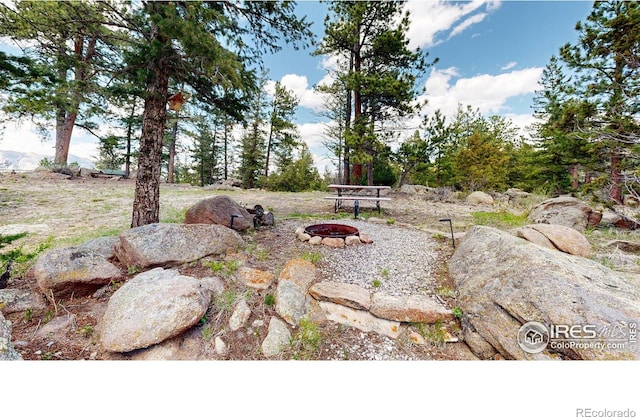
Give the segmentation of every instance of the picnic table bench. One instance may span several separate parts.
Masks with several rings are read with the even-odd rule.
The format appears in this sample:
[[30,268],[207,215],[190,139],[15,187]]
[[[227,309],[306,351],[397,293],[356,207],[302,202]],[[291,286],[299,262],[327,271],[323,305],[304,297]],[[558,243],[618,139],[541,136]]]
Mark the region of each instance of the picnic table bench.
[[354,217],[358,216],[360,201],[374,201],[379,214],[381,212],[380,201],[391,201],[391,198],[381,196],[380,193],[383,190],[388,190],[392,188],[389,186],[375,186],[351,185],[329,184],[328,188],[337,191],[337,195],[323,197],[326,199],[331,199],[335,200],[334,212],[337,212],[341,206],[343,201],[354,201]]

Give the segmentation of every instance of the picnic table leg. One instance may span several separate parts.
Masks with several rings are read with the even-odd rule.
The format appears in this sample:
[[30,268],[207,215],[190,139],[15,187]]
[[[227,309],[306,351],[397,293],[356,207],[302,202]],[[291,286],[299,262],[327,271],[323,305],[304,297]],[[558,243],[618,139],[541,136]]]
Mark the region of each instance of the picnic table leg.
[[354,218],[357,218],[359,214],[359,202],[358,200],[354,200]]

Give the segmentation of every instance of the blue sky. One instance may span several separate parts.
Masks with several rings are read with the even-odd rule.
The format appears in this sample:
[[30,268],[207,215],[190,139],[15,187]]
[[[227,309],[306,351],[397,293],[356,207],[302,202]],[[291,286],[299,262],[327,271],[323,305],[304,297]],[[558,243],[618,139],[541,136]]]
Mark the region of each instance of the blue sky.
[[[495,1],[449,2],[430,0],[409,0],[406,5],[411,14],[410,46],[421,48],[429,53],[429,58],[439,58],[439,62],[425,72],[419,82],[418,88],[426,87],[425,97],[429,103],[422,113],[406,123],[409,128],[417,125],[422,116],[439,109],[448,117],[454,113],[459,103],[477,108],[485,115],[498,114],[510,118],[516,125],[524,127],[533,121],[531,108],[534,91],[539,89],[537,82],[550,57],[565,43],[576,41],[575,23],[586,19],[594,3],[585,1]],[[322,105],[322,97],[312,89],[314,85],[325,82],[332,61],[326,57],[311,57],[312,48],[296,51],[285,45],[283,50],[272,56],[264,56],[271,80],[283,82],[301,100],[296,121],[303,139],[309,144],[320,172],[332,165],[322,144],[326,121],[316,115]],[[25,122],[18,127],[8,126],[0,143],[0,150],[29,151],[53,155],[53,140],[42,143]],[[319,40],[323,35],[327,5],[316,1],[299,1],[297,7],[298,15],[305,15],[314,22],[313,29]],[[97,156],[96,140],[76,128],[72,139],[71,153],[83,157]]]

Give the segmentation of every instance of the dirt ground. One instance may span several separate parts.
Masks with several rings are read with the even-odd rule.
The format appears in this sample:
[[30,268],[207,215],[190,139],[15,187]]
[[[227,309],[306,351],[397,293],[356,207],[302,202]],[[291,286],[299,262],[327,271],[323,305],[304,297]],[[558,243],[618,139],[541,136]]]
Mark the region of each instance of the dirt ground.
[[[100,236],[113,236],[129,228],[135,181],[103,178],[84,178],[68,179],[52,173],[30,173],[26,174],[0,174],[0,227],[17,224],[30,234],[6,247],[4,251],[19,247],[24,252],[36,251],[43,243],[55,247],[75,245]],[[163,184],[161,188],[161,222],[180,222],[186,209],[201,199],[220,194],[227,194],[246,208],[259,204],[274,214],[277,226],[261,228],[245,238],[256,252],[235,254],[253,267],[272,266],[274,262],[282,264],[308,250],[278,228],[289,221],[310,218],[353,218],[353,209],[347,205],[338,213],[334,213],[334,201],[323,198],[331,192],[279,193],[257,190],[220,190],[182,185]],[[117,284],[103,288],[101,293],[74,294],[71,298],[59,299],[42,295],[46,308],[39,312],[18,312],[4,315],[13,325],[13,341],[25,360],[129,359],[132,355],[109,355],[100,350],[96,338],[100,318],[106,307],[109,294],[117,289]],[[474,358],[463,343],[444,343],[436,337],[423,345],[414,344],[405,336],[393,341],[373,333],[365,333],[326,321],[314,330],[313,337],[295,337],[291,348],[278,359],[337,360],[453,360]],[[449,225],[438,220],[450,217],[455,231],[462,231],[474,224],[471,214],[479,208],[467,205],[431,201],[393,191],[391,201],[382,202],[382,213],[378,214],[373,205],[363,204],[360,209],[362,217],[372,216],[385,219],[395,227],[410,227],[449,234]],[[264,358],[255,348],[266,335],[266,326],[259,326],[250,331],[225,336],[228,352],[223,359],[238,360],[255,360]],[[179,345],[210,343],[198,351],[212,350],[212,337],[224,333],[221,329],[232,312],[221,308],[209,313],[205,319],[180,340]],[[453,251],[450,240],[442,239],[438,251],[442,269],[437,274],[438,286],[453,290],[442,296],[443,301],[452,305],[456,302],[453,284],[446,273],[446,261]],[[73,323],[58,335],[36,338],[37,331],[48,321],[73,316]],[[264,297],[255,294],[248,298],[255,319],[266,323],[276,311],[265,304]],[[8,288],[29,289],[39,293],[36,285],[25,266],[20,270],[14,270]],[[200,277],[212,274],[206,260],[182,268],[183,274]],[[459,322],[445,323],[444,328],[455,336],[459,330]],[[431,334],[432,329],[413,328],[417,332]],[[499,210],[495,207],[482,210]]]

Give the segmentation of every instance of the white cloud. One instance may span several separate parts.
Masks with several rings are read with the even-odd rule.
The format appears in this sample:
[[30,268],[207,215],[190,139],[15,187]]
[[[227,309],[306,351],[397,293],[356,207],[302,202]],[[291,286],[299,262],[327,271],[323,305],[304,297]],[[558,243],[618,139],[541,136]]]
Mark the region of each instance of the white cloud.
[[411,23],[408,34],[410,48],[428,48],[438,43],[436,38],[438,34],[448,31],[455,27],[449,36],[454,36],[476,23],[480,22],[486,17],[487,13],[497,9],[501,5],[499,1],[476,0],[468,2],[454,3],[441,0],[436,1],[410,0],[406,3],[405,9],[409,11]]
[[516,65],[517,67],[517,62],[512,61],[501,67],[502,72],[503,71],[508,70],[514,68]]
[[480,13],[470,17],[466,19],[460,24],[455,27],[452,31],[449,37],[450,38],[462,33],[465,30],[475,24],[482,22],[487,15],[486,13]]
[[536,91],[539,87],[538,82],[544,68],[536,67],[496,75],[484,74],[468,78],[458,78],[454,80],[456,76],[456,70],[452,68],[441,70],[433,68],[426,84],[426,93],[422,97],[428,100],[425,113],[432,114],[436,109],[440,109],[445,116],[450,117],[454,115],[460,103],[464,106],[470,105],[473,109],[478,108],[484,114],[494,114],[508,110],[506,103],[509,98],[530,94]]
[[[293,93],[295,97],[299,100],[299,106],[310,109],[316,113],[324,109],[324,101],[323,94],[316,91],[313,87],[309,85],[307,76],[294,74],[285,74],[280,80],[281,84]],[[275,81],[269,81],[265,87],[265,89],[270,96],[273,96],[275,89]],[[333,75],[329,73],[322,78],[318,83],[319,85],[331,83]]]

